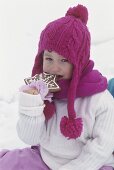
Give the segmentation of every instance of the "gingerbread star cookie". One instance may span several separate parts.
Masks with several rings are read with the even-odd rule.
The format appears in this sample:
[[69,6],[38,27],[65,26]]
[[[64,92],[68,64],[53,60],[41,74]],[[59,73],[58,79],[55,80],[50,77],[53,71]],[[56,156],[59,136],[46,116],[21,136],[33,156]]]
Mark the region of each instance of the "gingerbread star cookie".
[[26,78],[24,80],[26,84],[27,85],[34,81],[36,81],[41,80],[45,82],[49,90],[49,92],[55,92],[60,91],[60,87],[58,85],[56,81],[56,75],[52,75],[44,72],[40,74],[36,74],[35,76]]

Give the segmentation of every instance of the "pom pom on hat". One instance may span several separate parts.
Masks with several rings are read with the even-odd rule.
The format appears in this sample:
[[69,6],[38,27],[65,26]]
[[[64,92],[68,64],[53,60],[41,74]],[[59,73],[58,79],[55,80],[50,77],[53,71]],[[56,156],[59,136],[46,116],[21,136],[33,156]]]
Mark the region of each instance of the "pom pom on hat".
[[70,15],[80,19],[84,24],[87,24],[88,18],[88,11],[86,7],[82,5],[77,5],[76,7],[70,8],[68,10],[65,16],[69,16]]
[[81,118],[73,119],[69,118],[65,116],[61,119],[60,127],[61,133],[66,137],[69,139],[75,139],[79,137],[81,135],[83,123],[82,124],[82,119]]

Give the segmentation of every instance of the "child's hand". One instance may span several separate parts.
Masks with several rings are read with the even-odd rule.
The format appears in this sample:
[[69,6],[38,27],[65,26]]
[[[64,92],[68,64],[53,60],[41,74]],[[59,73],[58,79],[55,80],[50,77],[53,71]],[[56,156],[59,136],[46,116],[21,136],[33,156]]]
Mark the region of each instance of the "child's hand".
[[33,82],[30,83],[30,84],[22,86],[20,89],[21,92],[27,93],[32,95],[36,95],[40,94],[42,99],[43,100],[47,100],[51,102],[52,100],[53,94],[49,92],[49,90],[46,84],[46,83],[41,80]]
[[23,90],[24,93],[26,93],[34,95],[38,95],[39,94],[39,90],[34,88],[30,88],[32,89]]

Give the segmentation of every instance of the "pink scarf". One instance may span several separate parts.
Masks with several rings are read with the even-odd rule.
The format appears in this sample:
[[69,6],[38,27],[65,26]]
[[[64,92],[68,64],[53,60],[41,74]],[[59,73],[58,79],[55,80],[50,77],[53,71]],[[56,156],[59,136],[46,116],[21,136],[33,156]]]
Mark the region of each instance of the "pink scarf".
[[[93,70],[94,64],[95,63],[91,60],[90,60],[88,65],[85,69],[82,74],[78,85],[76,94],[76,98],[81,97],[85,97],[90,96],[103,91],[107,89],[107,79],[103,76],[102,75],[98,70]],[[58,83],[61,88],[61,91],[54,94],[54,98],[57,99],[63,99],[67,98],[67,95],[69,87],[70,81],[68,80],[62,80]],[[55,111],[54,103],[49,103],[47,100],[46,102],[46,106],[44,110],[44,114],[45,114],[47,121],[50,117],[51,118]]]

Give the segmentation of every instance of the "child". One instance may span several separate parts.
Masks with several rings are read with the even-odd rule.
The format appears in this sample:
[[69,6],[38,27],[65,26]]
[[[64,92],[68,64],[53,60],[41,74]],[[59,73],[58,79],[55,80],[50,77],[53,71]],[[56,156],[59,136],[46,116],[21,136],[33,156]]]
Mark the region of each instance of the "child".
[[[90,34],[87,27],[88,13],[86,7],[79,5],[69,9],[65,16],[50,23],[46,27],[42,32],[39,43],[38,53],[36,57],[32,72],[32,76],[45,72],[57,76],[57,82],[61,89],[60,91],[52,94],[48,93],[45,85],[40,81],[34,82],[21,88],[19,103],[19,111],[20,115],[17,127],[18,134],[21,140],[30,145],[32,145],[31,149],[27,148],[20,150],[2,152],[0,165],[3,167],[0,170],[20,170],[21,168],[24,170],[96,170],[113,170],[114,164],[113,152],[114,146],[114,102],[112,97],[107,90],[107,80],[97,70],[93,70],[94,64],[90,59]],[[11,164],[6,168],[7,159]],[[14,159],[12,162],[11,159],[14,155]],[[13,166],[17,164],[17,167]]]

